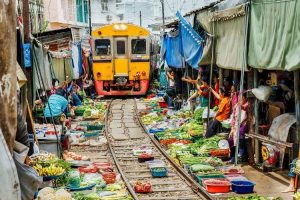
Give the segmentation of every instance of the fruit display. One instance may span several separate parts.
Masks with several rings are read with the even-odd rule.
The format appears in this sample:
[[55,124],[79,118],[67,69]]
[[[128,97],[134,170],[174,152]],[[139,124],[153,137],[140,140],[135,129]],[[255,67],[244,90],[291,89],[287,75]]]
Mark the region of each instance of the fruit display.
[[82,156],[77,154],[76,153],[65,150],[63,154],[63,159],[67,161],[75,161],[73,160],[82,161],[80,160],[84,161],[88,161],[89,159],[90,158],[86,156]]
[[57,166],[54,164],[50,164],[50,166],[46,167],[41,166],[43,165],[37,164],[34,167],[34,169],[38,172],[39,176],[56,176],[61,175],[66,171],[61,167]]

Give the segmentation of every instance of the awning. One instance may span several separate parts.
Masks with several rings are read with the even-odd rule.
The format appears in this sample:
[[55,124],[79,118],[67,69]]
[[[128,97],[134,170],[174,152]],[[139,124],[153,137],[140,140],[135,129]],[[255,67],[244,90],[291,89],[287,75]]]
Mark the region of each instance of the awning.
[[291,71],[300,69],[300,19],[300,0],[294,0],[285,1],[281,0],[277,1],[263,0],[253,0],[251,5],[249,43],[248,64],[252,67],[260,69],[275,70],[282,70]]
[[[223,10],[218,10],[213,13],[211,20],[214,21],[215,25],[214,36],[215,34],[215,51],[216,63],[220,68],[236,70],[241,70],[244,61],[243,55],[245,51],[245,35],[246,37],[245,31],[246,27],[245,16],[246,12],[245,11],[245,4],[240,5],[236,6]],[[228,0],[223,3],[229,2]]]
[[17,61],[17,78],[20,89],[27,81],[27,79],[22,69],[18,63]]

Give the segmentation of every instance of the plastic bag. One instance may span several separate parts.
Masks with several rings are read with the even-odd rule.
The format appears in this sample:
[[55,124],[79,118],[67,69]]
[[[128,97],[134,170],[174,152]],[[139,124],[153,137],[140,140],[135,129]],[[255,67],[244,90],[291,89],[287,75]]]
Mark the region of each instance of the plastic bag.
[[272,92],[272,88],[268,86],[260,86],[257,88],[255,88],[251,90],[252,92],[255,96],[255,97],[261,101],[266,102],[271,94]]
[[14,158],[14,160],[17,170],[20,183],[21,192],[22,200],[32,200],[34,196],[35,193],[41,185],[43,180],[33,168],[29,166],[19,162]]
[[[206,106],[202,114],[202,118],[204,119],[207,119],[208,112],[208,108]],[[214,110],[210,109],[209,118],[214,118],[216,113],[215,112]]]

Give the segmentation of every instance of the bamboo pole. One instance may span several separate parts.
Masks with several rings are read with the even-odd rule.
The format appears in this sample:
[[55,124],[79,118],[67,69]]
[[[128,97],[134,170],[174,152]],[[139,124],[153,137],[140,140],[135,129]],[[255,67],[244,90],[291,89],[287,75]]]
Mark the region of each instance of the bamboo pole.
[[[259,102],[257,98],[255,98],[254,103],[254,114],[255,120],[254,131],[257,136],[259,133],[259,111],[258,113]],[[258,139],[254,139],[255,156],[255,164],[258,164],[259,162],[259,141]],[[258,86],[258,70],[256,69],[254,69],[254,88],[257,88]]]

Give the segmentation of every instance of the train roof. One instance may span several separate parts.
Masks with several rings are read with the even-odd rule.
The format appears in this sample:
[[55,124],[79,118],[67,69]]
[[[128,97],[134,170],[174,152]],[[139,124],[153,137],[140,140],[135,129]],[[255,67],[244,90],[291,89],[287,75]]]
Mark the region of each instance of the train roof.
[[137,36],[135,37],[142,36],[149,36],[150,34],[149,30],[146,29],[142,27],[127,23],[113,23],[115,24],[106,25],[98,28],[93,31],[92,34],[93,37],[99,37],[118,36]]

